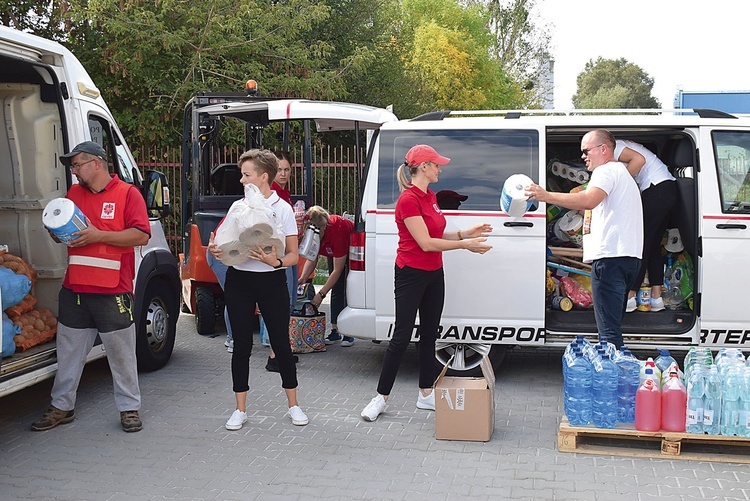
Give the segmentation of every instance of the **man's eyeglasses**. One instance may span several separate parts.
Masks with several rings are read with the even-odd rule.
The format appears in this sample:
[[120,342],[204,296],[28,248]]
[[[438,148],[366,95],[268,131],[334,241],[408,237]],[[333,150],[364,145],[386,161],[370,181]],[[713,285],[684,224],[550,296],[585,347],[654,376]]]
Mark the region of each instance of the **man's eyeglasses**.
[[95,159],[91,159],[91,160],[85,162],[79,163],[74,163],[70,164],[70,168],[73,170],[80,170],[80,169],[82,166],[92,162],[96,160]]
[[597,148],[603,145],[605,143],[602,143],[600,144],[589,148],[585,148],[581,150],[582,154],[588,156],[589,153],[592,149]]

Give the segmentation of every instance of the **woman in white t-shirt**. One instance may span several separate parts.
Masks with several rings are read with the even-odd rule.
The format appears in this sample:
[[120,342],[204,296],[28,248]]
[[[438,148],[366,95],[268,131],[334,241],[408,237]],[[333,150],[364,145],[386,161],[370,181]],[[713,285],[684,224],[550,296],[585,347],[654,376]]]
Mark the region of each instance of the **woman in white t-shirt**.
[[662,237],[667,228],[668,220],[677,202],[677,189],[675,179],[670,173],[667,167],[656,155],[643,145],[629,140],[617,140],[614,155],[617,160],[627,164],[627,169],[635,179],[640,189],[643,209],[644,241],[641,268],[629,291],[626,311],[630,312],[636,309],[637,305],[635,296],[641,285],[647,271],[651,288],[650,311],[660,311],[666,309],[661,295],[664,278],[663,258],[661,252],[661,243]]
[[[267,254],[261,246],[249,249],[247,261],[228,267],[225,284],[225,300],[234,337],[234,349],[232,354],[231,369],[236,402],[236,408],[224,427],[230,430],[239,430],[247,420],[246,407],[247,393],[249,389],[249,361],[252,349],[253,320],[256,304],[264,318],[268,331],[271,344],[276,356],[289,407],[288,414],[294,425],[302,426],[308,424],[308,418],[298,405],[296,369],[289,341],[290,300],[287,285],[285,268],[297,263],[298,253],[297,226],[291,206],[270,189],[270,183],[276,176],[278,161],[273,151],[254,149],[241,154],[238,162],[242,185],[254,184],[265,198],[266,205],[271,208],[285,236],[285,249],[277,249],[275,245]],[[223,252],[215,243],[212,233],[207,250],[217,259],[221,259]]]

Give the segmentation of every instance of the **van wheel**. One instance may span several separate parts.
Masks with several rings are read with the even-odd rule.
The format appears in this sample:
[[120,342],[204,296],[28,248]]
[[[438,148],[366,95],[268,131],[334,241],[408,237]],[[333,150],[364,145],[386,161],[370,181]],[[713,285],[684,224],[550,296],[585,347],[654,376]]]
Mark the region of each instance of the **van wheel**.
[[139,370],[146,371],[153,371],[162,368],[170,358],[174,347],[177,319],[179,315],[178,308],[178,300],[174,297],[166,283],[160,280],[152,280],[145,290],[144,301],[137,327],[136,346],[137,361]]
[[198,287],[196,291],[195,300],[195,317],[197,333],[201,335],[209,335],[214,333],[216,321],[216,299],[212,290],[207,287]]
[[439,364],[440,371],[450,360],[449,368],[447,372],[448,375],[459,376],[477,377],[482,376],[480,364],[484,356],[488,356],[493,368],[496,373],[503,361],[508,350],[508,345],[473,344],[459,343],[447,343],[438,341],[436,345],[436,358]]

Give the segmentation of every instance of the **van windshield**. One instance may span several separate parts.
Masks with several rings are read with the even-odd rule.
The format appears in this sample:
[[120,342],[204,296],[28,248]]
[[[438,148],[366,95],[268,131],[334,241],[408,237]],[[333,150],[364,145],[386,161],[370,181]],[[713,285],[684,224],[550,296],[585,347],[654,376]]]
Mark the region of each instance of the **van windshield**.
[[[505,181],[512,174],[524,174],[535,180],[539,180],[539,133],[535,130],[440,130],[381,131],[379,153],[378,208],[383,209],[393,208],[400,193],[395,172],[403,162],[406,152],[415,144],[427,144],[433,147],[442,155],[451,158],[451,163],[443,168],[438,182],[430,185],[430,189],[439,195],[440,208],[449,209],[493,211],[499,210],[500,195]],[[444,204],[440,199],[447,199]]]

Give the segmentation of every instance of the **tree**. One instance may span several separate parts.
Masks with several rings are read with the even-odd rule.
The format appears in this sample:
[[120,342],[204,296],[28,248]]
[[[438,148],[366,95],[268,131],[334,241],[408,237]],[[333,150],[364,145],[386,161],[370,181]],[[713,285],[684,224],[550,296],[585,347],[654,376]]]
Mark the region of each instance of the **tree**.
[[573,105],[577,108],[589,109],[594,108],[608,108],[612,109],[635,108],[660,108],[660,102],[651,95],[654,82],[643,69],[623,58],[615,60],[599,58],[595,61],[591,60],[587,62],[583,71],[577,77],[578,92],[572,97]]
[[480,4],[486,4],[489,16],[489,28],[494,38],[493,55],[499,60],[504,71],[523,88],[524,107],[539,107],[551,91],[551,80],[546,79],[550,61],[550,39],[549,26],[536,24],[532,13],[536,5],[535,0],[472,0]]

